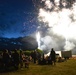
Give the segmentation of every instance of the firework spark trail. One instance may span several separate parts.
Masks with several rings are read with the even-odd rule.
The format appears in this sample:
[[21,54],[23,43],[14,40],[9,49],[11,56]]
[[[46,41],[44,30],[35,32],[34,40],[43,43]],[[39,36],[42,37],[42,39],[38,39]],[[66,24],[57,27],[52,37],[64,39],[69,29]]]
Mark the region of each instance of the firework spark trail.
[[37,32],[36,36],[38,44],[38,49],[40,49],[40,34],[41,33]]
[[[75,0],[41,0],[40,2],[42,5],[39,4],[39,7],[37,7],[39,11],[38,18],[39,22],[42,23],[43,21],[45,27],[47,22],[48,26],[48,31],[45,31],[50,35],[48,35],[50,38],[49,39],[53,39],[49,41],[52,43],[54,42],[55,43],[51,45],[51,44],[49,45],[53,47],[54,44],[54,48],[55,46],[57,50],[59,44],[60,45],[60,42],[58,45],[58,43],[60,40],[58,39],[62,38],[61,41],[63,40],[66,42],[61,45],[63,46],[62,50],[63,48],[67,50],[74,49],[76,45],[73,41],[71,43],[70,40],[72,39],[76,41],[76,4]],[[48,38],[47,35],[44,37],[40,39],[43,39],[42,43],[43,41],[44,43],[41,47],[45,46],[45,48],[46,50],[46,47],[49,47],[47,46],[46,46],[44,40],[45,40],[45,37],[48,41],[47,37]],[[36,5],[38,6],[36,2],[38,0],[35,0]],[[56,36],[60,37],[59,38],[58,37],[56,41]],[[50,46],[49,50],[51,48]]]

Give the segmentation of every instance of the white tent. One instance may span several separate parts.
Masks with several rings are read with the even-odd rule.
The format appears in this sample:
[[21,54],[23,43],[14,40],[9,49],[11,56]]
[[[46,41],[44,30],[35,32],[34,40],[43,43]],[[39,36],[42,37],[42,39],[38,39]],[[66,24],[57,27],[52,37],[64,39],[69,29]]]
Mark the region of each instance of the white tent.
[[[57,55],[58,53],[61,58],[61,51],[55,51]],[[50,55],[50,51],[49,53],[45,54],[45,57]]]

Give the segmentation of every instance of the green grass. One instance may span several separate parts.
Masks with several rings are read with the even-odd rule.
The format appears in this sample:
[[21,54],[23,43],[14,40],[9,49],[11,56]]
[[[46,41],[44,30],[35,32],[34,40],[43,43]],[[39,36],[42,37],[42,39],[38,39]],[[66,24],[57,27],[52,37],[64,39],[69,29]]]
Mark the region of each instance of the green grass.
[[29,67],[30,68],[23,68],[16,71],[5,73],[1,73],[0,75],[76,75],[76,60],[74,59],[68,59],[70,60],[60,63],[56,63],[56,65],[55,66],[49,65],[39,65],[31,63]]

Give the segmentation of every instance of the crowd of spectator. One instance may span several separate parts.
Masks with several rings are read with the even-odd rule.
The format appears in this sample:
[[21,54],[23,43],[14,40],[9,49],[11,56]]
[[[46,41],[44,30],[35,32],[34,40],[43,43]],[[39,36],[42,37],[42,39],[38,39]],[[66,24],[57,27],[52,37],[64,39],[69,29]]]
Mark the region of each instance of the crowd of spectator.
[[[30,55],[30,57],[25,55],[23,51],[22,50],[18,51],[16,49],[12,52],[7,50],[8,49],[4,50],[1,54],[0,52],[0,71],[9,71],[10,69],[11,68],[12,68],[13,66],[14,70],[18,70],[20,68],[24,68],[22,67],[29,68],[29,64],[31,60],[35,65],[36,64],[40,64],[41,65],[48,64],[55,65],[56,60],[56,56],[54,55],[56,55],[54,49],[52,48],[49,56],[45,58],[44,53],[42,54],[36,50],[32,51]],[[31,56],[31,59],[30,58]]]

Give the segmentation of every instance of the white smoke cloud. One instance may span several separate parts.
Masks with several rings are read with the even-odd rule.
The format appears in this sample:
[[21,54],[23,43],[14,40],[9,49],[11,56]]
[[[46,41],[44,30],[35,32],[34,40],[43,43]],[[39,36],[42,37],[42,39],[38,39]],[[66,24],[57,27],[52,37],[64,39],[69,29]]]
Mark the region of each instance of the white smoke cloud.
[[[44,37],[41,37],[40,42],[41,43],[40,46],[41,49],[47,52],[50,51],[50,50],[52,47],[56,49],[54,50],[71,50],[75,51],[76,43],[75,44],[76,40],[76,2],[72,3],[73,4],[67,3],[69,2],[65,0],[59,1],[61,0],[53,0],[53,2],[50,0],[42,0],[42,3],[43,1],[45,6],[40,8],[39,11],[38,18],[39,22],[43,22],[44,24],[41,25],[45,27],[46,27],[47,24],[48,26]],[[72,41],[73,38],[74,41]],[[71,40],[71,43],[70,41]]]
[[44,49],[47,53],[47,50],[51,49],[52,47],[56,47],[57,49],[57,44],[53,39],[51,36],[46,36],[43,38],[41,38],[42,43],[41,47],[43,51]]
[[50,0],[46,0],[45,3],[46,7],[45,5],[45,8],[50,8],[48,9],[52,8],[53,5],[51,1],[50,3]]
[[68,41],[66,41],[66,43],[64,47],[65,50],[70,50],[74,48],[75,46],[76,45],[72,42]]

